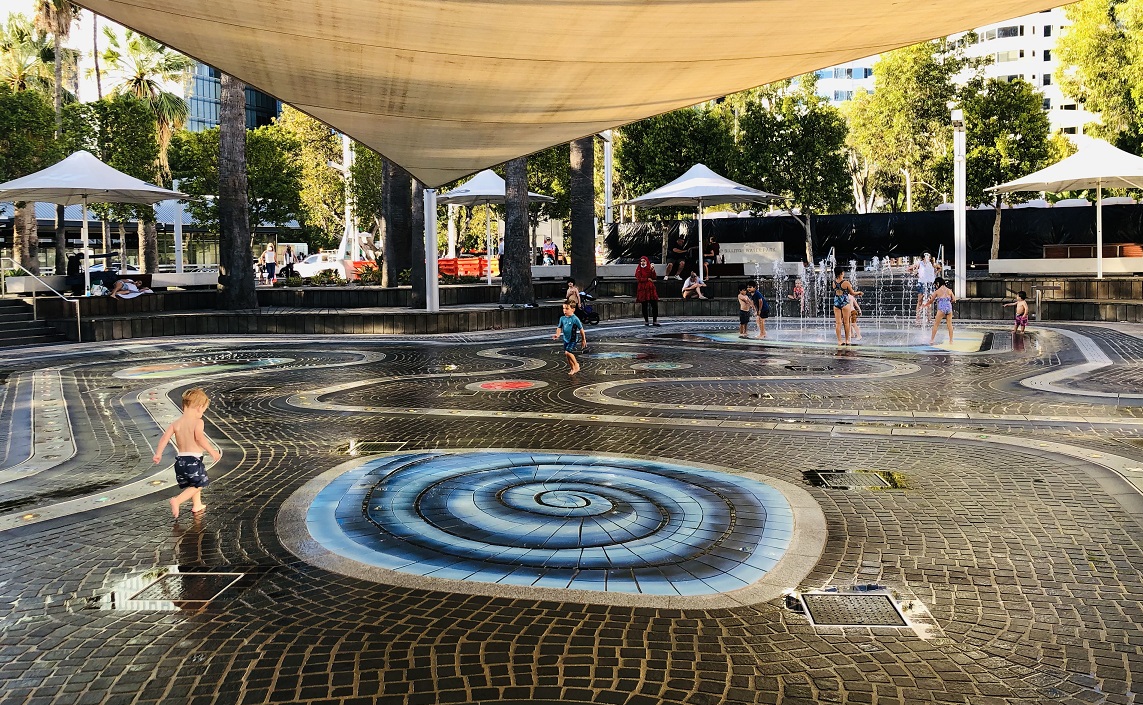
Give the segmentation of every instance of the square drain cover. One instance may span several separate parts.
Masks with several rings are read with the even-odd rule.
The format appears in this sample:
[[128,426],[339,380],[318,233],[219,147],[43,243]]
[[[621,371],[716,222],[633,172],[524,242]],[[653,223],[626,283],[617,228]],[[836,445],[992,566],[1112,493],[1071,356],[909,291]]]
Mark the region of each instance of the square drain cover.
[[188,601],[203,602],[209,601],[243,577],[241,573],[181,573],[164,576],[127,599],[134,601],[166,600],[184,602]]
[[800,597],[812,623],[817,626],[864,626],[907,627],[908,625],[896,604],[888,593],[802,593]]
[[879,473],[867,472],[823,472],[818,474],[826,486],[838,488],[855,487],[889,487],[890,483]]

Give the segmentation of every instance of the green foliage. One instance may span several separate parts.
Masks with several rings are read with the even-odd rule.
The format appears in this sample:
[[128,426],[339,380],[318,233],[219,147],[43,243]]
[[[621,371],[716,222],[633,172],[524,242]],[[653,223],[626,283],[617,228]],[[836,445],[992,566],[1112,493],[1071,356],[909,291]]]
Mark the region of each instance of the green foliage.
[[1085,132],[1107,139],[1121,148],[1138,153],[1143,152],[1143,0],[1084,0],[1064,8],[1073,25],[1058,39],[1056,50],[1059,63],[1055,79],[1063,92],[1091,111],[1100,114],[1100,121],[1085,128]]
[[317,286],[340,285],[346,282],[336,270],[328,269],[319,272],[309,279],[313,285]]
[[[60,143],[69,150],[85,149],[113,168],[150,183],[160,183],[159,162],[160,150],[156,124],[151,107],[147,101],[124,94],[89,103],[65,106],[63,117],[64,131]],[[154,220],[154,210],[147,206],[134,206],[122,204],[95,204],[90,207],[102,218],[121,220],[136,218],[149,222]]]
[[[735,178],[736,156],[731,113],[725,110],[704,106],[677,110],[627,125],[616,131],[615,164],[621,199],[632,198],[674,180],[697,163],[702,163],[714,171],[730,178]],[[668,209],[652,209],[641,213],[642,217],[674,218],[679,214]]]
[[306,230],[307,240],[314,249],[329,249],[338,243],[344,230],[344,181],[339,173],[327,165],[331,161],[340,162],[342,157],[340,139],[329,127],[289,106],[283,106],[282,114],[275,122],[298,146],[293,162],[301,169],[300,214],[299,221]]
[[382,272],[377,266],[370,264],[362,266],[358,271],[358,282],[363,285],[382,285]]
[[852,135],[849,143],[860,165],[868,169],[874,187],[895,211],[904,205],[906,172],[913,183],[913,204],[915,208],[933,208],[942,201],[942,193],[951,191],[951,170],[948,159],[951,136],[951,120],[948,105],[958,97],[954,78],[964,70],[979,68],[979,61],[966,58],[961,45],[940,39],[906,47],[883,54],[874,66],[875,90],[871,95],[860,91],[848,109],[849,125]]
[[792,86],[769,95],[756,97],[747,102],[739,120],[741,135],[741,177],[748,184],[783,196],[804,212],[842,212],[850,203],[844,149],[847,127],[839,111],[814,93],[814,82],[807,77]]
[[438,278],[441,284],[449,285],[470,284],[477,284],[484,283],[485,280],[481,277],[468,275],[456,275],[440,274]]
[[[252,226],[263,224],[282,226],[292,220],[301,209],[300,197],[302,169],[293,156],[298,147],[296,141],[278,125],[270,125],[247,131],[246,150],[249,219]],[[179,132],[173,136],[169,151],[172,176],[180,180],[180,190],[193,196],[216,196],[218,192],[219,127],[199,132]],[[218,209],[216,199],[201,198],[189,202],[188,208],[195,220],[213,230],[218,230]]]
[[566,221],[570,220],[570,180],[569,176],[570,148],[568,143],[563,143],[528,156],[528,187],[530,191],[552,197],[556,199],[553,203],[529,203],[529,215],[533,225],[544,219]]
[[14,13],[9,15],[6,23],[0,27],[0,83],[14,91],[37,90],[50,94],[54,83],[54,56],[53,43],[46,34],[36,29],[32,21],[22,14]]
[[7,87],[0,84],[0,183],[29,174],[51,165],[61,157],[54,136],[54,111],[48,95],[35,91],[12,91]]
[[[964,112],[966,132],[966,197],[969,204],[991,202],[993,196],[984,190],[992,186],[1015,179],[1048,165],[1051,153],[1049,120],[1042,109],[1043,96],[1024,80],[974,80],[962,92],[961,106]],[[1031,197],[1028,193],[1002,195],[1007,202],[1022,202]]]
[[303,284],[303,278],[294,276],[296,277],[289,277],[284,280],[284,285],[287,287],[301,287]]
[[379,233],[380,229],[379,221],[382,209],[383,157],[372,149],[355,142],[353,146],[354,152],[354,159],[351,172],[353,196],[355,201],[355,214],[359,231]]

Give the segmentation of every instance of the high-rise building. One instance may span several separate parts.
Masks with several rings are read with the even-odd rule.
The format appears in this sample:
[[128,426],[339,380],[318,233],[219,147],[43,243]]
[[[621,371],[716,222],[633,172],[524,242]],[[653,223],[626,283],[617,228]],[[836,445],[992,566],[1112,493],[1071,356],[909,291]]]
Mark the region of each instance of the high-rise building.
[[[196,63],[187,100],[189,114],[186,128],[192,131],[199,131],[218,126],[220,113],[221,84],[219,70],[201,63]],[[248,130],[268,124],[281,113],[281,102],[273,97],[247,86],[246,91],[246,122]]]
[[835,106],[853,99],[855,92],[862,89],[872,93],[874,88],[873,63],[877,60],[877,56],[859,60],[816,71],[817,81],[816,93],[828,100]]
[[987,25],[976,29],[977,41],[965,50],[969,56],[992,59],[983,72],[988,77],[1012,80],[1020,77],[1032,84],[1044,97],[1043,105],[1053,129],[1069,134],[1082,133],[1083,125],[1098,119],[1074,100],[1065,96],[1057,84],[1055,72],[1059,65],[1055,43],[1071,24],[1062,7]]

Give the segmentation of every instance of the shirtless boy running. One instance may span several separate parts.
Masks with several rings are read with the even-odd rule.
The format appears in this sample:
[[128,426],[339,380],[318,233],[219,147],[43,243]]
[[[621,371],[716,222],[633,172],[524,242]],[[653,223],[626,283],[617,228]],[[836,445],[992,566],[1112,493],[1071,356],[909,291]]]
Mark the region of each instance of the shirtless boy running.
[[178,519],[181,505],[188,500],[192,501],[192,512],[198,516],[208,508],[201,502],[201,491],[209,482],[203,462],[203,453],[209,453],[216,463],[222,457],[205,435],[202,417],[209,405],[209,400],[202,388],[194,388],[182,393],[182,415],[167,428],[159,443],[153,459],[156,464],[161,461],[164,449],[173,436],[177,450],[175,473],[178,486],[184,490],[169,501],[174,518]]

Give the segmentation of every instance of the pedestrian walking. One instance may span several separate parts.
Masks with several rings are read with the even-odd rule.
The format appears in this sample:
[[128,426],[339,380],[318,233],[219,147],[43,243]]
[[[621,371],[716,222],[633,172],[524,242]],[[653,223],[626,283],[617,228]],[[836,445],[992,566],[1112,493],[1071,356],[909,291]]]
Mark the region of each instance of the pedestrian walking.
[[274,243],[267,243],[266,248],[260,257],[260,263],[265,267],[266,275],[266,279],[268,283],[273,284],[276,280],[277,251]]
[[641,305],[645,326],[659,326],[657,319],[659,297],[656,286],[657,272],[647,256],[642,256],[635,270],[635,278],[637,283],[636,300]]
[[552,336],[553,340],[562,339],[564,352],[570,366],[569,375],[576,375],[580,370],[580,366],[575,356],[575,351],[586,348],[586,335],[582,321],[575,314],[575,307],[566,301],[563,305],[563,314],[558,323],[556,333]]

